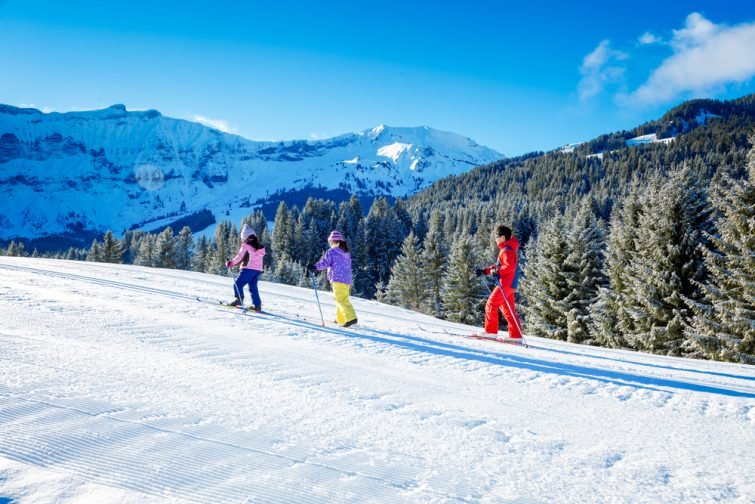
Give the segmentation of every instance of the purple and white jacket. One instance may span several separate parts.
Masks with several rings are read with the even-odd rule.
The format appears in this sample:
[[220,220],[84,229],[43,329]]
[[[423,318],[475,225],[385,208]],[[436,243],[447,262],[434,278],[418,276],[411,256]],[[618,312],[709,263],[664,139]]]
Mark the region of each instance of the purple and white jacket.
[[316,270],[321,270],[328,269],[327,279],[331,282],[335,282],[352,285],[352,266],[351,257],[349,253],[336,246],[331,248],[327,251],[322,259],[315,264]]

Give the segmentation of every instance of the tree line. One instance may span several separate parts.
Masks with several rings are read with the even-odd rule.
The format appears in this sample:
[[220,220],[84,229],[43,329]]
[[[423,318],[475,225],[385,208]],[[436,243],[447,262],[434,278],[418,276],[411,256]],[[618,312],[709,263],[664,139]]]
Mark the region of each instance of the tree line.
[[[523,313],[525,333],[577,343],[755,364],[755,152],[752,148],[755,116],[752,96],[730,102],[695,101],[635,131],[601,137],[570,152],[535,153],[481,167],[463,175],[445,179],[407,200],[375,199],[366,214],[356,196],[340,203],[311,197],[301,209],[279,203],[271,231],[263,212],[255,211],[238,223],[219,222],[212,238],[194,236],[187,226],[176,235],[170,227],[158,234],[130,231],[119,240],[109,231],[88,250],[70,249],[59,258],[126,263],[225,274],[225,260],[237,251],[239,226],[249,222],[267,248],[264,279],[290,285],[311,286],[304,265],[321,257],[329,231],[339,228],[351,247],[354,269],[354,294],[463,323],[481,324],[490,282],[475,276],[474,269],[493,262],[497,251],[491,232],[497,224],[509,224],[523,245],[519,254],[523,272],[517,299]],[[654,129],[678,134],[671,143],[627,148],[624,139]],[[703,109],[715,111],[718,116],[679,134]],[[2,252],[8,255],[26,255],[23,245],[13,242]],[[326,278],[317,279],[327,289]]]

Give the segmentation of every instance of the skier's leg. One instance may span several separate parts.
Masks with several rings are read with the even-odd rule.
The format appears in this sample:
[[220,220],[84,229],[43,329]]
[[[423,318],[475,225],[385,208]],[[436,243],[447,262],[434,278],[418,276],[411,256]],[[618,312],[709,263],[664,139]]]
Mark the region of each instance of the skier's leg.
[[249,283],[249,287],[251,294],[252,302],[255,307],[261,307],[261,301],[258,288],[258,283],[261,272],[256,270],[251,270],[251,277]]
[[502,299],[503,302],[502,311],[508,325],[508,334],[510,338],[518,339],[522,337],[521,330],[520,332],[521,323],[516,312],[514,301],[515,301],[515,290],[510,288],[504,288],[505,299]]
[[350,285],[337,282],[332,282],[335,297],[336,301],[337,321],[339,324],[343,324],[357,318],[354,308],[350,301],[349,297]]
[[495,287],[491,293],[486,304],[485,311],[485,332],[489,334],[497,334],[499,325],[498,312],[499,307],[503,304],[503,294],[499,287]]

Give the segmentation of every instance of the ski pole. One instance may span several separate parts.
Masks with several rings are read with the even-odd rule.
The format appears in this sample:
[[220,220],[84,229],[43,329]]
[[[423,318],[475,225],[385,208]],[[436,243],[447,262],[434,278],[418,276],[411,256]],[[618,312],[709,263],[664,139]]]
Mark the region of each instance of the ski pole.
[[309,274],[312,281],[315,295],[318,307],[321,317],[322,324],[320,324],[324,327],[325,326],[324,319],[321,307],[317,290],[316,282],[314,276],[314,275],[310,270]]
[[480,279],[482,284],[486,289],[490,294],[492,292],[490,288],[486,282],[485,282],[483,277],[481,275]]
[[523,331],[517,316],[513,308],[510,304],[503,289],[499,278],[496,274],[496,282],[501,291],[503,298],[512,317],[522,338],[522,342],[523,342],[525,346],[528,346],[525,338],[524,337]]

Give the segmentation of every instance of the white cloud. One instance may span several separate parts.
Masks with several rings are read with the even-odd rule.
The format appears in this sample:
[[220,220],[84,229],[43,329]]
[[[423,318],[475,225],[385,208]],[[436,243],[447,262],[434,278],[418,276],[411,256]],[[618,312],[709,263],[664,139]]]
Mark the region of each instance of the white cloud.
[[624,78],[625,67],[615,65],[615,62],[622,61],[629,57],[626,53],[611,48],[609,40],[603,40],[591,53],[584,57],[580,71],[582,78],[578,86],[579,97],[581,101],[585,101],[601,93],[608,85],[622,82]]
[[663,42],[662,39],[653,34],[649,32],[647,32],[640,36],[638,40],[641,45],[649,45],[661,43]]
[[227,120],[219,119],[213,119],[205,117],[201,115],[193,115],[192,120],[194,121],[218,130],[225,133],[231,133],[236,134],[237,130],[235,128],[231,127]]
[[643,105],[655,105],[670,102],[685,94],[700,96],[710,95],[722,89],[728,84],[745,82],[755,76],[755,22],[742,24],[736,26],[716,25],[697,13],[692,13],[687,18],[685,27],[679,30],[674,30],[670,45],[674,53],[652,72],[646,82],[633,92],[624,98],[628,104]]

